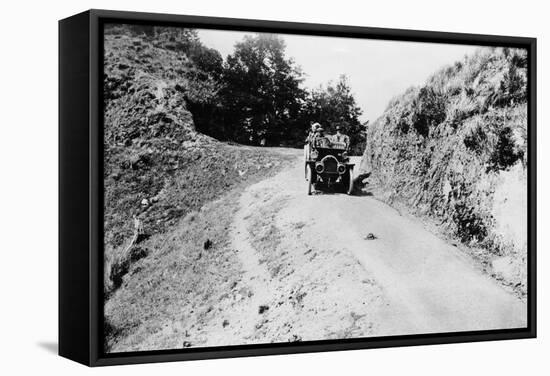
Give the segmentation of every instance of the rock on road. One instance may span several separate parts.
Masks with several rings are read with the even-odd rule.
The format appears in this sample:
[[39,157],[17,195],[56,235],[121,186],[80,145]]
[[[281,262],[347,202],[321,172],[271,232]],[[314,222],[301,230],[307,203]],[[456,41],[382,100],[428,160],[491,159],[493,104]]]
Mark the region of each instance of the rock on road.
[[[242,278],[249,286],[249,298],[225,311],[233,329],[232,334],[220,329],[211,333],[208,345],[234,343],[253,343],[430,333],[453,332],[526,327],[527,305],[502,288],[476,266],[473,260],[425,229],[420,221],[400,215],[398,211],[373,197],[326,193],[307,196],[302,158],[298,157],[293,167],[248,188],[241,196],[239,211],[235,214],[233,245],[237,249],[245,271]],[[376,234],[375,240],[364,239],[368,233]]]

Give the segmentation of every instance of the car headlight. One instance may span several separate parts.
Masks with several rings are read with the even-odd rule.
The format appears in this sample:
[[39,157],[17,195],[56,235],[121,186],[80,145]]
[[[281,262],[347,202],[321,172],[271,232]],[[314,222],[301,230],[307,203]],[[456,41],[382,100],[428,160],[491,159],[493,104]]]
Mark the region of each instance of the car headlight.
[[318,173],[322,173],[324,170],[324,164],[321,162],[317,162],[315,165],[315,171]]

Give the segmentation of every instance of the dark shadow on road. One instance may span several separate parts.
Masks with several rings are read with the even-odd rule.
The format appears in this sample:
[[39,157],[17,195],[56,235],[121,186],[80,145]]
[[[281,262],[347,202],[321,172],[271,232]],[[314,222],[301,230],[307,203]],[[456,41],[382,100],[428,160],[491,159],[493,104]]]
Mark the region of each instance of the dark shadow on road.
[[37,346],[50,353],[56,355],[58,354],[58,343],[56,342],[41,342],[37,343]]
[[369,191],[361,190],[354,190],[352,194],[352,196],[373,196],[373,193]]
[[324,188],[318,188],[320,189],[316,189],[313,193],[313,195],[346,195],[346,193],[341,190],[343,189]]
[[[354,185],[353,190],[351,196],[360,196],[358,197],[367,196],[373,196],[373,194],[368,187],[369,183],[367,179],[371,176],[371,172],[358,175],[354,180],[353,185]],[[328,186],[319,187],[317,186],[313,194],[316,195],[328,195],[341,194],[346,195],[345,188],[338,184],[332,186]]]
[[373,196],[373,193],[369,190],[368,185],[369,185],[368,178],[369,178],[371,174],[369,171],[368,173],[364,173],[357,176],[354,180],[354,186],[353,195],[356,196]]
[[351,197],[355,196],[359,197],[368,196],[373,196],[373,192],[356,189],[353,191],[351,195],[347,195],[347,193],[341,191],[324,189],[325,190],[317,190],[313,192],[313,195],[338,195],[351,196]]

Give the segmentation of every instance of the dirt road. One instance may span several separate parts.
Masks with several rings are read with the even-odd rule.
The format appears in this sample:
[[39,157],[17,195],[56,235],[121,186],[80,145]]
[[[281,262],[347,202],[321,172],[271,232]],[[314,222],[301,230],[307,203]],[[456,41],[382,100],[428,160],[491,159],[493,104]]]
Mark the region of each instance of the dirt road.
[[[233,248],[237,251],[243,266],[242,285],[247,286],[231,305],[224,308],[223,315],[229,325],[211,327],[206,345],[292,341],[419,333],[463,331],[522,327],[526,325],[526,305],[480,271],[471,259],[424,228],[420,222],[400,215],[398,211],[372,197],[337,194],[318,194],[307,197],[301,158],[297,156],[295,166],[248,188],[240,197],[240,208],[235,215],[232,237]],[[375,234],[375,239],[365,239],[368,233]]]

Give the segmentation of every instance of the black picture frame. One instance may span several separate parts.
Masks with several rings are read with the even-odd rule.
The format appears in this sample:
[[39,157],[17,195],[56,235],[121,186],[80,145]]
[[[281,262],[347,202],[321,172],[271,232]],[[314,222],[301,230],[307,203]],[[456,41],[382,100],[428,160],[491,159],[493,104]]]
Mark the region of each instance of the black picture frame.
[[[391,29],[238,19],[98,10],[90,10],[59,21],[59,355],[90,366],[266,355],[437,344],[528,338],[536,338],[536,79],[536,38]],[[334,340],[307,342],[198,348],[105,354],[102,349],[102,293],[103,211],[102,104],[103,44],[102,25],[106,22],[113,22],[248,31],[438,43],[512,47],[528,49],[528,250],[528,325],[525,329],[496,330]]]

